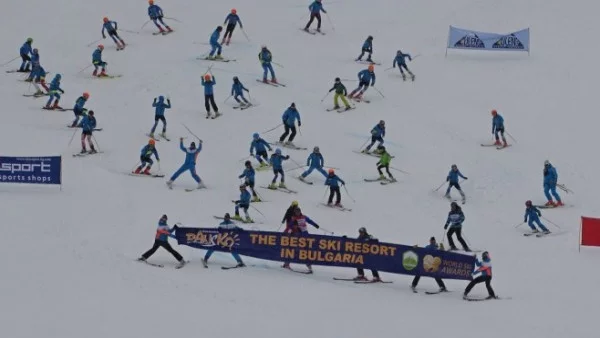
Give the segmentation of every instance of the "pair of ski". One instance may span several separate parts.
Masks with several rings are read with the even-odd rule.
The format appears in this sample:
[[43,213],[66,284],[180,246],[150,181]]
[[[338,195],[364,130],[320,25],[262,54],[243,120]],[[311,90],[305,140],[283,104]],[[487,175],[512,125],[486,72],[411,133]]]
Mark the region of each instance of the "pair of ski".
[[393,281],[373,280],[369,280],[367,279],[363,280],[359,280],[352,278],[341,278],[333,277],[333,280],[340,281],[350,281],[355,283],[356,284],[371,284],[378,283],[389,284],[393,283]]
[[342,113],[347,111],[352,110],[356,108],[356,106],[351,106],[347,108],[345,107],[332,108],[328,108],[325,110],[329,112],[332,111],[337,111],[338,113]]
[[[94,128],[93,131],[97,131],[98,132],[103,130],[103,128]],[[72,125],[67,125],[67,128],[71,129],[76,128],[82,128],[80,127],[72,127]]]
[[163,174],[147,174],[131,172],[132,173],[128,173],[128,175],[133,176],[140,177],[157,178],[162,178],[166,176]]
[[92,155],[100,154],[105,153],[102,151],[98,151],[91,153],[93,152],[77,153],[73,154],[73,157],[84,157]]
[[102,79],[113,79],[122,77],[122,74],[118,74],[116,75],[107,75],[97,76],[93,76],[93,78]]
[[349,96],[347,97],[355,102],[359,102],[370,103],[370,100],[367,100],[360,97],[351,97]]
[[210,61],[221,62],[226,63],[231,62],[235,62],[238,60],[232,59],[220,58],[202,57],[198,57],[197,60]]
[[30,70],[26,71],[22,71],[17,69],[15,70],[7,70],[6,73],[29,73],[32,71]]
[[71,108],[67,108],[67,109],[60,107],[55,107],[57,108],[51,107],[44,107],[46,106],[42,107],[43,110],[60,111],[73,111],[73,109]]
[[538,239],[539,238],[554,234],[551,232],[546,234],[542,232],[533,232],[529,233],[525,233],[523,234],[526,238],[527,237],[535,235]]
[[217,114],[212,115],[214,114],[207,113],[206,118],[207,119],[213,119],[213,120],[218,118],[224,114],[219,113]]
[[[246,224],[263,224],[260,222],[255,222],[254,220],[250,221],[247,221],[244,219],[240,220],[235,220],[233,221],[240,222]],[[224,217],[220,216],[212,216],[216,219],[220,220],[224,220]]]
[[297,150],[307,150],[307,148],[305,147],[301,147],[285,143],[279,142],[281,141],[277,141],[273,143],[270,144],[275,144],[285,148]]
[[377,62],[370,60],[372,61],[367,60],[363,61],[364,60],[357,60],[359,59],[355,60],[355,62],[362,64],[376,65],[381,66],[381,63]]
[[311,30],[303,28],[298,28],[302,31],[309,34],[314,35],[318,34],[325,35],[327,34],[319,30]]
[[29,97],[38,98],[46,96],[50,96],[49,95],[48,93],[44,93],[42,94],[23,94],[24,97]]
[[478,301],[497,300],[508,300],[513,299],[510,297],[498,297],[500,296],[492,297],[487,297],[483,298],[477,297],[471,297],[467,296],[462,298],[464,299],[462,300],[471,301]]
[[290,194],[296,194],[297,192],[298,191],[291,190],[287,188],[284,188],[278,187],[274,189],[267,186],[260,186],[261,188],[273,191],[279,191],[284,192]]
[[505,145],[507,146],[502,145],[490,144],[481,144],[482,147],[496,147],[497,150],[501,150],[507,148],[511,146],[510,144]]
[[[146,261],[137,260],[138,262],[142,262],[150,266],[151,266],[159,268],[164,268],[164,265],[162,264],[153,263]],[[189,263],[189,261],[184,261],[186,262],[182,265],[179,265],[175,266],[175,269],[180,269],[185,266],[185,265]]]
[[153,32],[152,34],[156,36],[157,35],[167,35],[175,31],[172,30],[170,30],[165,31]]
[[[358,154],[368,155],[374,157],[380,158],[381,156],[382,155],[375,152],[366,152],[353,150],[353,152],[354,152]],[[394,158],[396,157],[391,155],[391,156],[389,157]]]
[[170,141],[170,139],[165,136],[164,136],[160,134],[159,133],[159,137],[153,136],[149,135],[151,134],[146,134],[146,136],[155,140],[156,141],[160,141],[161,138],[167,141]]
[[396,179],[382,178],[369,179],[365,178],[364,181],[367,182],[378,182],[382,185],[393,184],[391,183],[396,183],[397,181]]
[[235,106],[232,108],[235,109],[244,110],[252,107],[255,106],[254,104],[250,103],[248,104],[243,105]]
[[353,210],[349,208],[347,208],[341,205],[337,206],[333,204],[321,203],[322,205],[330,208],[335,209],[342,211],[349,212]]
[[256,79],[257,82],[276,87],[286,87],[286,84],[285,84],[278,82],[268,81],[268,79],[265,83],[265,81],[260,79]]

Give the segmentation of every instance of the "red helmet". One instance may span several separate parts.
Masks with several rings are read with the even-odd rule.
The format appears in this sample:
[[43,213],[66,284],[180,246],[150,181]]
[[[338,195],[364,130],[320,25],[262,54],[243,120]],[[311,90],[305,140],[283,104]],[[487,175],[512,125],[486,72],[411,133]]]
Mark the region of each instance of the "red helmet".
[[528,207],[532,206],[532,201],[531,200],[527,200],[525,203],[526,206]]
[[87,92],[85,92],[81,95],[87,100],[89,98],[90,94]]
[[100,43],[97,47],[98,49],[103,50],[104,48],[105,47],[101,44]]
[[329,169],[328,172],[330,175],[332,174],[336,174],[335,173],[334,169]]
[[211,79],[211,75],[209,74],[205,74],[204,77],[205,81],[210,81]]
[[234,16],[237,12],[238,11],[234,8],[232,9],[231,10],[231,14],[234,14]]
[[109,21],[109,18],[108,17],[104,17],[103,20],[104,24],[105,23]]
[[492,115],[495,116],[497,115],[497,112],[494,108],[491,112]]

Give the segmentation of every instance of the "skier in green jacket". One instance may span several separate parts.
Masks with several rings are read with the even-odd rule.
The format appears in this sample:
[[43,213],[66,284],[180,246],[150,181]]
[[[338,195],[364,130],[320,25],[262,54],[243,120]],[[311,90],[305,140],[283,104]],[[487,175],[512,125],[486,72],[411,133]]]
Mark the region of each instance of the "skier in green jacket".
[[389,180],[393,182],[395,182],[396,181],[389,169],[390,162],[392,157],[391,156],[386,150],[385,146],[381,145],[379,145],[377,149],[377,152],[381,155],[380,159],[377,163],[377,169],[380,175],[379,179],[381,180],[385,180],[387,179],[383,173],[381,169],[385,168],[387,173],[389,176]]

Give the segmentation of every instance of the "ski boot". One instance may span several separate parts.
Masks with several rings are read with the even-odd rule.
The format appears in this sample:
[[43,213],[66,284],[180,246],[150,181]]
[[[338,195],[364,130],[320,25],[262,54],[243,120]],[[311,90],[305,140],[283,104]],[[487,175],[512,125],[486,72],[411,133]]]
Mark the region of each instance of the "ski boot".
[[343,204],[342,206],[340,202],[336,202],[334,206],[339,208],[343,208]]
[[202,189],[207,187],[201,182],[199,182],[197,186],[197,189]]
[[240,215],[237,214],[233,216],[232,219],[239,221],[243,221],[243,220]]
[[93,147],[91,147],[91,151],[90,149],[89,154],[96,154],[97,152],[95,148]]
[[148,135],[149,137],[154,139],[155,137],[154,138],[154,133],[152,132],[151,131]]
[[174,31],[168,26],[166,26],[167,32],[169,32],[169,33]]
[[143,257],[139,257],[137,260],[137,261],[146,262],[146,258]]
[[163,131],[163,132],[159,134],[160,136],[166,139],[167,138],[166,134],[167,133]]
[[102,70],[100,74],[99,73],[98,77],[106,77],[109,75],[107,75],[105,70]]
[[86,154],[87,152],[86,148],[85,147],[81,149],[83,150],[80,151],[80,154]]
[[246,267],[246,265],[242,262],[237,262],[239,263],[235,266],[239,268],[243,267]]
[[562,200],[561,202],[560,200],[556,202],[555,206],[557,207],[564,206],[564,203],[563,205]]
[[176,267],[177,269],[181,268],[186,265],[186,261],[182,259],[183,260],[180,260],[178,265]]
[[52,109],[64,109],[58,105],[58,101],[55,101],[53,105],[52,104]]
[[147,167],[143,172],[144,175],[151,175],[150,171],[150,167]]
[[261,202],[261,200],[258,196],[254,196],[252,199],[252,202]]
[[386,180],[386,179],[385,175],[381,174],[380,173],[379,180]]
[[216,118],[222,115],[222,114],[217,111],[215,113],[215,118]]
[[304,181],[305,179],[305,177],[301,175],[302,176],[300,176],[297,178],[301,181]]
[[291,269],[290,264],[291,263],[285,263],[281,266],[282,268]]
[[359,275],[355,277],[351,280],[356,281],[367,281],[368,279],[362,275]]
[[542,234],[547,235],[551,233],[549,230],[546,230],[542,232],[544,233]]
[[159,27],[159,33],[163,33],[166,31],[161,27]]
[[541,232],[539,230],[535,229],[530,232],[533,234],[535,234]]
[[223,56],[219,55],[216,55],[215,58],[215,60],[223,60]]
[[43,91],[39,90],[38,90],[32,95],[37,96],[44,96],[45,94]]
[[307,265],[308,273],[311,274],[313,273],[312,266],[311,265]]
[[271,183],[268,187],[268,189],[276,190],[277,188],[277,187],[276,183]]
[[340,106],[338,105],[334,105],[333,109],[335,110],[340,109]]
[[278,82],[276,78],[274,77],[271,79],[271,83],[278,84]]
[[167,185],[169,189],[172,189],[173,181],[170,180],[166,182],[166,186]]
[[439,290],[439,292],[448,292],[448,290],[444,287],[440,287]]
[[402,75],[403,81],[406,81],[406,76],[403,72]]
[[247,215],[244,221],[246,223],[254,223],[253,219],[252,219],[248,216]]
[[268,82],[267,78],[263,78],[262,82],[268,84]]
[[264,162],[260,162],[259,167],[261,168],[268,167],[268,164]]
[[381,281],[380,277],[373,277],[372,282],[381,282]]
[[287,187],[284,182],[280,182],[279,186],[278,187],[280,188],[287,189]]
[[549,200],[546,204],[545,202],[545,206],[549,207],[553,207],[557,205],[551,200]]
[[132,173],[136,174],[140,174],[142,169],[142,167],[140,167],[136,168],[136,170]]

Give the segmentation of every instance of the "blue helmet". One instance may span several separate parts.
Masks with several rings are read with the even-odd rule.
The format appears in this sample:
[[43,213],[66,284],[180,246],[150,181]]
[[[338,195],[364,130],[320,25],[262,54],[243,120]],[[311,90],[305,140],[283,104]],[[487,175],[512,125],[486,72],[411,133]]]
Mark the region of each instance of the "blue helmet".
[[253,136],[254,139],[258,139],[259,138],[259,134],[258,133],[254,133]]
[[281,155],[282,152],[280,148],[277,148],[275,151],[275,152],[277,155]]
[[159,102],[160,101],[164,101],[164,95],[163,97],[162,95],[158,97]]

